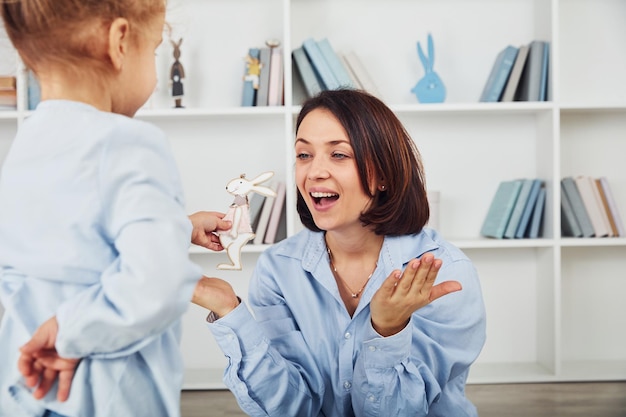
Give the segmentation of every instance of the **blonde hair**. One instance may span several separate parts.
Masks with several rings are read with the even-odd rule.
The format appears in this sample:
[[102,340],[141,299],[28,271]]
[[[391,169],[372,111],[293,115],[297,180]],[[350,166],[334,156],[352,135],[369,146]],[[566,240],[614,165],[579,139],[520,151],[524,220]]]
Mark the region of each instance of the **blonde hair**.
[[25,64],[36,72],[41,65],[52,63],[68,64],[82,67],[90,61],[96,69],[106,60],[108,41],[108,27],[117,18],[121,17],[127,19],[131,27],[131,36],[135,39],[149,21],[165,12],[166,0],[0,0],[1,14],[7,34]]

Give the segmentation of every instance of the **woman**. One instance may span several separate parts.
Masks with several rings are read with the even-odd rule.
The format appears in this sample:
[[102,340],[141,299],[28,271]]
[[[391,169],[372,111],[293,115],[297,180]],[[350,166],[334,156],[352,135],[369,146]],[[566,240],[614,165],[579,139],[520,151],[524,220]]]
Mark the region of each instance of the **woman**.
[[325,91],[305,102],[296,122],[296,180],[298,191],[297,210],[306,229],[261,253],[250,283],[249,300],[255,318],[237,298],[229,284],[215,278],[202,278],[194,294],[194,302],[211,310],[208,325],[229,361],[224,380],[246,413],[257,416],[476,416],[476,409],[463,393],[469,368],[478,355],[485,341],[485,313],[478,277],[469,259],[432,229],[423,229],[430,215],[419,154],[411,138],[391,110],[379,100],[363,92],[351,90]]

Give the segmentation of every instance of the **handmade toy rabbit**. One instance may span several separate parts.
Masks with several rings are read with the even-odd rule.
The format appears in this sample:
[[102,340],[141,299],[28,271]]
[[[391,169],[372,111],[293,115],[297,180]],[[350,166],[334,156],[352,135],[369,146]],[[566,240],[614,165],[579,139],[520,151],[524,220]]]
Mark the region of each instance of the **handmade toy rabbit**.
[[425,56],[418,40],[417,49],[419,57],[425,69],[425,74],[411,90],[416,96],[419,102],[422,103],[439,103],[445,101],[446,91],[445,86],[437,73],[433,71],[434,61],[434,47],[431,34],[428,34],[428,56]]
[[182,98],[184,94],[183,82],[182,81],[185,77],[184,69],[182,65],[179,60],[181,54],[180,47],[183,39],[182,38],[178,42],[170,41],[173,47],[173,55],[175,60],[171,67],[170,76],[171,83],[172,87],[172,96],[175,100],[175,108],[182,108]]
[[252,192],[255,192],[270,197],[276,197],[275,191],[268,187],[259,185],[273,176],[274,172],[265,172],[251,180],[246,179],[244,173],[240,177],[232,180],[227,184],[226,189],[229,193],[235,196],[234,201],[229,208],[224,218],[232,222],[232,228],[227,231],[219,232],[220,242],[225,249],[230,260],[231,264],[222,263],[217,266],[218,269],[225,270],[241,270],[241,250],[244,245],[255,237],[250,221],[248,200],[247,195]]

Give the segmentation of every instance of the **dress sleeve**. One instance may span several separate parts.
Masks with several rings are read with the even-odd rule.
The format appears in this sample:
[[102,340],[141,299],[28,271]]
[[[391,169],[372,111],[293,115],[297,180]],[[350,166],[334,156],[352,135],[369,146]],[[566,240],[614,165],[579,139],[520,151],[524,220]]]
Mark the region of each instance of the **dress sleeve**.
[[441,394],[444,390],[447,396],[458,396],[457,401],[461,404],[465,401],[463,389],[469,368],[482,349],[485,339],[485,313],[477,273],[468,259],[445,263],[436,281],[455,280],[460,281],[463,287],[461,291],[449,294],[420,309],[413,314],[407,327],[393,336],[384,338],[377,334],[370,324],[368,332],[355,365],[352,398],[355,416],[386,416],[386,410],[395,410],[397,416],[425,416],[437,406]]
[[271,276],[276,273],[286,273],[270,266],[266,254],[261,254],[252,278],[249,297],[256,319],[249,312],[242,303],[232,312],[213,323],[208,325],[222,350],[228,358],[228,364],[224,376],[224,382],[236,397],[242,409],[250,416],[317,416],[320,412],[325,389],[322,377],[316,365],[314,358],[295,323],[294,317],[285,303],[281,292]]
[[181,317],[188,307],[195,284],[202,274],[200,269],[190,261],[188,253],[191,234],[191,223],[185,213],[179,177],[165,137],[161,131],[146,125],[131,131],[118,129],[102,149],[98,187],[101,201],[94,202],[94,206],[102,206],[101,233],[114,248],[118,258],[102,273],[101,281],[63,303],[57,312],[59,331],[56,347],[60,354],[67,357],[84,357],[89,355],[118,356],[134,352],[150,342]]

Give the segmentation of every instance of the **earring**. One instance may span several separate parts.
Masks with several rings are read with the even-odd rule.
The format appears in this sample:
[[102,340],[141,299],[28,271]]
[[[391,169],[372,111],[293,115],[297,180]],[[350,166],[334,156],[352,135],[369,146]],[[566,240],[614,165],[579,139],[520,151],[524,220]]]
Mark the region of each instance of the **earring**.
[[387,187],[383,184],[384,185],[381,185],[379,189],[381,190],[379,191],[384,191],[386,188]]

